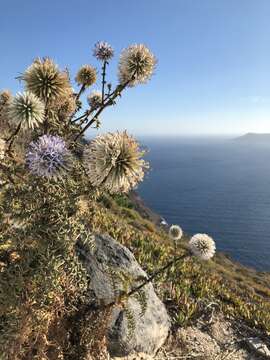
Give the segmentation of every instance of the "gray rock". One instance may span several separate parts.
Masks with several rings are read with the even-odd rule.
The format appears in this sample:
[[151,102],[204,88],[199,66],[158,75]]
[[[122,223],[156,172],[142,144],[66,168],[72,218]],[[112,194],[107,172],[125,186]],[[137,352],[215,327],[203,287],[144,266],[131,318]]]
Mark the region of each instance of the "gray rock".
[[[133,296],[128,299],[125,309],[119,307],[115,307],[112,314],[112,319],[108,331],[108,350],[111,356],[125,356],[133,352],[149,354],[154,355],[163,344],[167,338],[170,326],[170,320],[164,305],[157,296],[151,283],[150,283],[143,288],[145,296],[146,308],[144,312],[140,301],[138,301],[138,296]],[[107,304],[113,301],[121,292],[125,291],[125,287],[124,282],[130,288],[140,284],[143,278],[147,278],[147,274],[142,269],[137,262],[134,256],[128,249],[117,242],[109,236],[101,235],[96,235],[92,237],[93,243],[93,247],[87,250],[82,246],[77,247],[80,256],[83,260],[91,279],[91,289],[97,301]],[[114,276],[109,275],[113,270]]]
[[262,356],[263,358],[270,359],[270,351],[266,344],[260,339],[258,338],[248,338],[247,340],[246,338],[246,343],[250,349],[256,353],[258,355]]

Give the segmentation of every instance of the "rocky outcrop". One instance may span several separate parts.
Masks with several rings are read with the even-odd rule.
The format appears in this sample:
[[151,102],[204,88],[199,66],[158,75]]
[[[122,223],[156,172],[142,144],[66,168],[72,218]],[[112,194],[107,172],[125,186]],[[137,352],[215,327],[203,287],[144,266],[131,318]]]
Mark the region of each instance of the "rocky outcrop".
[[[149,354],[154,355],[165,341],[168,335],[170,324],[169,316],[164,305],[157,296],[151,283],[142,288],[144,292],[128,298],[125,308],[117,307],[114,308],[108,330],[108,350],[111,356],[125,356],[133,352]],[[91,281],[90,287],[97,302],[107,304],[115,300],[119,294],[125,292],[125,288],[131,288],[135,287],[141,283],[143,279],[147,278],[147,274],[142,269],[131,252],[125,247],[118,243],[109,236],[101,235],[95,235],[92,239],[93,247],[86,249],[81,245],[78,246],[78,252],[89,274]]]
[[265,359],[270,359],[270,351],[267,345],[259,338],[247,338],[245,341],[250,350],[252,351],[259,356],[260,356]]

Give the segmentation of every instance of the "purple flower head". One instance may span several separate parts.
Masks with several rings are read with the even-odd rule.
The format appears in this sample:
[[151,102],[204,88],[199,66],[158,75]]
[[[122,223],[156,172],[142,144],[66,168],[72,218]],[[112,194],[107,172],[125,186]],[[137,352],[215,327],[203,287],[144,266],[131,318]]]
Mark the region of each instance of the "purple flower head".
[[106,42],[102,41],[100,41],[96,43],[93,51],[93,54],[98,60],[103,61],[107,61],[111,59],[112,58],[114,54],[114,50],[111,45]]
[[26,155],[26,162],[29,168],[31,173],[38,176],[50,178],[60,178],[70,168],[71,164],[71,154],[66,145],[63,139],[58,136],[44,135],[39,137],[37,141],[30,143],[28,152]]

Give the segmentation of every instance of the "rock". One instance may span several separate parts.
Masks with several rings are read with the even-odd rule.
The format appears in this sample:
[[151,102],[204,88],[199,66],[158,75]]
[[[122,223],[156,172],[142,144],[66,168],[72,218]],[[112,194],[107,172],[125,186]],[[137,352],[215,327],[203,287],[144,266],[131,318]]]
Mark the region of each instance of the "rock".
[[270,351],[266,344],[260,339],[258,338],[249,338],[245,340],[245,341],[250,350],[251,350],[257,354],[258,355],[263,357],[267,359],[270,359]]
[[[116,306],[113,311],[108,331],[108,350],[111,356],[115,356],[122,357],[132,353],[141,353],[154,355],[163,344],[167,338],[170,326],[170,320],[164,305],[157,296],[151,283],[149,283],[143,288],[146,301],[146,311],[143,310],[137,296],[133,296],[128,299],[125,309]],[[89,274],[91,280],[90,289],[98,301],[107,304],[115,300],[117,295],[124,291],[124,286],[123,282],[129,283],[129,290],[132,282],[132,288],[140,284],[143,278],[147,278],[147,274],[142,269],[131,252],[125,247],[118,243],[109,236],[101,235],[96,235],[92,237],[93,244],[93,248],[86,250],[82,245],[78,245],[78,252]],[[114,277],[111,276],[112,271],[114,272]]]

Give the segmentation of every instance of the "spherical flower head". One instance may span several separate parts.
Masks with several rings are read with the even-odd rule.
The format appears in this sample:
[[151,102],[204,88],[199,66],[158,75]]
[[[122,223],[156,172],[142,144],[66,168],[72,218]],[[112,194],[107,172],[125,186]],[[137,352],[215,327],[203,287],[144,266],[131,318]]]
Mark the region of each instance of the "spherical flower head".
[[92,91],[92,92],[87,98],[88,103],[91,108],[91,109],[95,109],[102,105],[102,93],[99,91]]
[[4,90],[0,92],[0,109],[4,106],[8,104],[11,100],[12,99],[12,95],[11,95],[10,91],[6,90]]
[[9,106],[11,102],[12,98],[10,91],[6,90],[4,90],[0,92],[0,123],[3,123],[5,129],[7,124],[10,124],[9,119],[8,112]]
[[21,78],[24,82],[25,80],[27,90],[32,92],[46,103],[49,101],[51,102],[66,94],[68,92],[70,92],[71,88],[67,72],[59,70],[57,65],[49,58],[42,59],[36,59],[33,63],[25,72]]
[[215,242],[214,241],[211,237],[206,234],[197,234],[193,236],[189,242],[189,248],[193,255],[194,255],[198,257],[203,260],[207,260],[211,259],[214,255],[216,250]]
[[21,126],[26,129],[32,129],[38,127],[44,121],[45,107],[43,102],[36,96],[30,92],[25,92],[23,93],[19,93],[14,97],[9,106],[8,113],[10,120],[17,123],[21,123]]
[[79,85],[83,85],[86,87],[88,87],[92,85],[96,82],[97,76],[96,69],[90,65],[85,65],[81,67],[78,72],[75,79],[76,81]]
[[138,84],[146,83],[151,77],[155,68],[157,62],[155,56],[151,52],[145,45],[141,44],[136,44],[130,46],[122,51],[119,62],[118,69],[118,75],[120,83],[124,84],[128,82],[128,86],[132,87]]
[[96,43],[93,51],[93,55],[95,56],[97,60],[104,61],[108,61],[112,58],[114,54],[114,50],[111,45],[106,42],[102,41],[100,41]]
[[44,135],[39,137],[37,141],[31,143],[26,157],[26,162],[32,174],[42,177],[50,178],[54,178],[56,179],[60,178],[70,169],[72,161],[71,158],[71,154],[66,145],[63,139],[58,136]]
[[130,136],[125,132],[121,133],[117,132],[99,136],[92,141],[90,143],[86,148],[84,154],[84,164],[90,180],[93,186],[102,189],[111,193],[126,193],[136,186],[139,182],[143,180],[145,170],[148,168],[148,164],[141,158],[145,152],[140,149],[138,144],[134,138]]
[[57,113],[60,120],[64,120],[68,117],[75,112],[77,106],[76,102],[76,98],[73,92],[64,96],[63,96],[56,101],[50,106],[50,110],[51,110]]
[[176,225],[172,225],[169,230],[169,235],[172,240],[177,241],[181,239],[183,235],[183,232],[180,226]]

